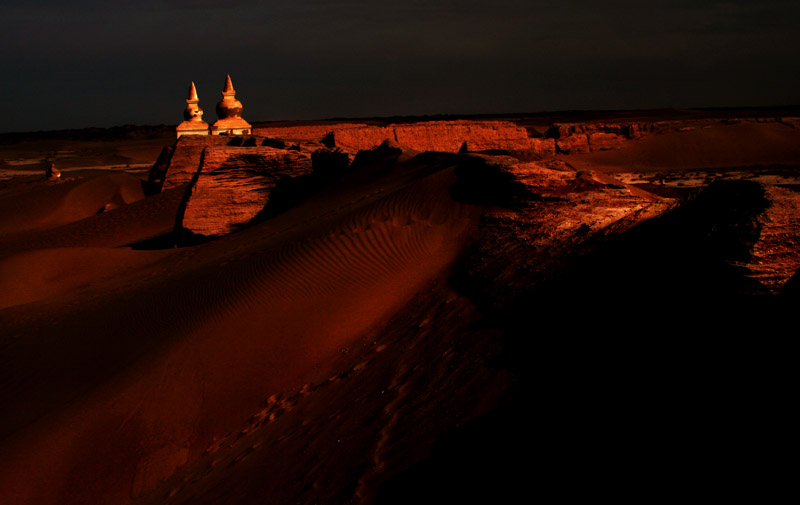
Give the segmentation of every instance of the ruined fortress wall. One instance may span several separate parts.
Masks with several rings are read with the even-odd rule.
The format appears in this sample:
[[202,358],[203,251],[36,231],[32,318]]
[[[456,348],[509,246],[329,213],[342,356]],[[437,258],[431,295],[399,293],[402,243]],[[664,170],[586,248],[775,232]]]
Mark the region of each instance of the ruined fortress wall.
[[341,129],[333,132],[335,145],[350,153],[372,148],[387,140],[392,140],[401,145],[417,151],[459,152],[466,145],[466,149],[470,151],[502,150],[515,151],[524,151],[530,149],[530,141],[526,130],[509,122],[499,121],[434,121],[414,124],[391,125],[384,127],[363,126],[359,128]]
[[211,236],[224,235],[249,222],[267,205],[272,190],[282,178],[302,176],[311,172],[311,160],[298,152],[263,146],[254,147],[224,146],[206,150],[196,181],[188,190],[181,227],[198,235]]
[[207,147],[215,147],[223,148],[231,139],[225,136],[192,136],[182,136],[178,138],[175,144],[173,153],[166,172],[162,189],[165,190],[184,184],[189,183],[200,165],[203,151]]
[[425,151],[458,152],[466,145],[466,149],[473,152],[491,150],[520,151],[532,151],[543,154],[555,154],[555,147],[552,139],[529,139],[526,129],[506,121],[478,121],[460,120],[458,121],[434,121],[409,124],[393,124],[386,126],[371,126],[363,124],[349,124],[259,128],[255,130],[256,134],[280,139],[290,143],[314,142],[321,143],[325,139],[332,140],[334,146],[352,154],[362,150],[372,149],[387,140],[393,141],[404,147],[421,152]]

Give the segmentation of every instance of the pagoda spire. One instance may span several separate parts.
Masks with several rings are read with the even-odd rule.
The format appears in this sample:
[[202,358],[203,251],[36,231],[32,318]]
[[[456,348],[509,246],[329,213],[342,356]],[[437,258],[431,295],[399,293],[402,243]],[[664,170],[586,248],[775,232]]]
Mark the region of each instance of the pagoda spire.
[[222,92],[224,94],[235,94],[235,90],[233,87],[230,75],[228,74],[227,73],[226,83]]
[[194,82],[192,82],[190,88],[189,97],[186,101],[187,105],[184,111],[184,119],[187,121],[202,121],[203,112],[199,105],[199,99]]
[[191,82],[188,98],[186,100],[187,105],[183,112],[184,120],[176,129],[178,138],[182,135],[209,135],[209,125],[202,119],[203,111],[199,105],[199,99],[194,82]]
[[211,132],[214,135],[224,134],[233,135],[251,134],[251,125],[242,118],[242,113],[243,107],[241,102],[235,98],[236,92],[232,83],[231,77],[227,73],[225,84],[222,93],[222,100],[217,104],[216,109],[217,115],[219,119],[213,124]]
[[199,100],[194,82],[191,82],[189,97],[187,101],[198,101],[199,103]]

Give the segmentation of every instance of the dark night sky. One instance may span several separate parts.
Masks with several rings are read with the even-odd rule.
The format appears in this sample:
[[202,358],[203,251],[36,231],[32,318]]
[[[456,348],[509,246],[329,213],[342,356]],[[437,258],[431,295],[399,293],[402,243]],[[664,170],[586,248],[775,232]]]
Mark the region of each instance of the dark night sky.
[[800,3],[796,0],[649,0],[645,1],[431,0],[334,0],[254,1],[166,0],[110,1],[3,0],[0,10],[0,52],[2,63],[0,131],[22,131],[130,124],[179,123],[190,81],[194,79],[207,119],[213,122],[226,72],[231,74],[247,119],[253,121],[339,117],[520,112],[575,109],[617,109],[706,106],[781,105],[800,104]]

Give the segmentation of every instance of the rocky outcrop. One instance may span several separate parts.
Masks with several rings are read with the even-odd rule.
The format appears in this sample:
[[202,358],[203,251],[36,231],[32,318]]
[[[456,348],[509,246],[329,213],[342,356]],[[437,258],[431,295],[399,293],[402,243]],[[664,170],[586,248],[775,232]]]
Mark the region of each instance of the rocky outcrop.
[[205,237],[225,235],[250,222],[269,203],[271,190],[283,180],[309,174],[312,166],[310,158],[294,151],[263,146],[251,147],[228,146],[206,149],[196,179],[188,189],[178,223],[178,228]]
[[654,131],[654,123],[554,123],[547,131],[545,136],[558,139],[577,134],[596,134],[600,133],[611,134],[631,140],[640,138],[644,136],[649,132]]
[[618,134],[601,132],[596,132],[587,134],[588,142],[591,151],[600,151],[624,148],[629,143],[629,139],[626,137]]
[[771,294],[777,294],[783,289],[787,282],[800,268],[800,193],[790,189],[774,186],[766,186],[765,195],[770,205],[759,218],[760,234],[753,247],[751,258],[747,265],[751,272],[751,277],[759,281]]
[[555,141],[556,152],[564,154],[575,154],[579,153],[590,152],[589,139],[588,135],[584,133],[578,133],[576,134],[570,134],[569,136],[561,137]]
[[639,139],[654,130],[654,125],[646,123],[628,123],[614,124],[592,123],[556,123],[547,130],[546,137],[554,139],[556,152],[564,154],[573,154],[609,150],[625,148],[631,140]]
[[[162,187],[164,191],[190,182],[197,171],[202,159],[204,150],[208,147],[221,148],[231,141],[231,137],[218,135],[208,136],[187,135],[179,137],[174,145],[172,154],[169,160],[167,169],[163,171],[163,182]],[[159,176],[158,161],[151,171],[151,176],[156,180]]]
[[[204,236],[223,235],[247,223],[263,210],[262,218],[282,211],[320,188],[325,179],[345,170],[355,153],[364,153],[388,142],[401,152],[480,153],[483,165],[493,166],[483,174],[495,173],[497,181],[514,180],[513,199],[504,203],[493,196],[493,183],[474,184],[471,199],[485,204],[516,207],[529,200],[577,199],[571,212],[577,212],[587,200],[601,208],[608,203],[610,213],[640,205],[632,202],[650,198],[634,187],[613,181],[595,172],[598,165],[580,161],[587,157],[569,155],[615,150],[623,150],[609,155],[647,159],[635,153],[655,142],[669,140],[688,145],[683,137],[701,135],[717,142],[715,135],[728,139],[728,130],[719,132],[715,127],[735,129],[740,136],[753,134],[750,130],[766,128],[792,133],[791,126],[784,120],[774,120],[763,126],[738,124],[723,126],[718,120],[666,121],[649,123],[558,123],[551,126],[544,135],[531,137],[528,129],[507,121],[436,121],[380,126],[344,124],[259,128],[256,136],[182,136],[172,148],[165,149],[149,175],[151,184],[162,182],[165,189],[191,184],[184,213],[179,220],[179,227]],[[279,179],[303,176],[311,172],[311,157],[322,148],[335,150],[335,169],[323,170],[312,180],[300,180],[282,187],[291,191],[277,192],[269,208],[265,208]],[[610,194],[626,193],[631,198],[612,202]],[[698,155],[707,155],[709,150],[697,148]],[[689,127],[695,133],[680,133]],[[757,123],[754,119],[736,121]],[[565,172],[569,181],[560,180]],[[559,160],[569,160],[570,166]],[[605,159],[606,152],[597,157]]]
[[556,152],[556,147],[555,140],[550,138],[529,138],[529,153],[541,157],[554,155]]
[[[660,215],[673,206],[674,202],[624,184],[606,175],[588,171],[577,172],[558,159],[521,163],[509,157],[483,157],[481,161],[460,164],[456,171],[458,179],[452,193],[459,200],[493,206],[484,218],[472,250],[455,276],[464,282],[464,288],[478,298],[499,305],[512,302],[530,289],[567,270],[588,250],[593,249],[604,237],[621,234],[638,224]],[[510,257],[517,258],[515,262],[506,261]]]
[[[349,155],[341,150],[319,147],[308,153],[309,143],[303,150],[294,144],[287,147],[287,143],[279,138],[247,135],[241,136],[216,135],[212,136],[180,136],[173,146],[165,148],[150,172],[147,187],[153,192],[180,187],[187,187],[176,223],[176,231],[206,237],[225,235],[247,224],[262,212],[258,219],[265,219],[283,211],[317,191],[329,181],[345,173],[350,160]],[[279,184],[283,191],[272,192]],[[312,165],[315,177],[304,177],[312,173]]]
[[472,250],[455,275],[464,290],[497,309],[512,303],[518,308],[543,307],[567,317],[573,308],[601,307],[601,317],[617,310],[659,315],[663,307],[670,306],[709,312],[716,324],[725,323],[724,314],[737,317],[736,304],[752,297],[781,294],[796,297],[800,257],[796,238],[800,232],[800,195],[790,189],[760,184],[753,181],[717,180],[685,200],[662,198],[624,184],[603,173],[588,171],[575,172],[559,159],[518,164],[509,159],[486,159],[484,164],[459,165],[454,195],[459,199],[492,206],[482,222]]

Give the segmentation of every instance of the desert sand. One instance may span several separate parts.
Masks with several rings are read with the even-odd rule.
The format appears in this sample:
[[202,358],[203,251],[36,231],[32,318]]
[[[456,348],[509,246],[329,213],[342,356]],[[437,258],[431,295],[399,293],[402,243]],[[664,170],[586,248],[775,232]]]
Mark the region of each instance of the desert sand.
[[[700,111],[634,115],[487,118],[426,122],[355,121],[349,124],[255,125],[254,135],[215,144],[178,139],[170,162],[150,169],[162,148],[174,144],[167,136],[114,140],[101,154],[85,139],[10,139],[0,153],[0,327],[0,504],[432,503],[497,502],[561,490],[565,496],[625,494],[675,478],[673,460],[699,443],[718,454],[740,426],[732,413],[749,399],[740,367],[759,372],[775,348],[772,329],[796,302],[800,227],[800,129],[792,118]],[[291,151],[290,160],[315,157],[314,169],[266,179],[257,173],[266,153]],[[239,211],[244,191],[264,191],[263,206],[243,218]],[[41,161],[50,158],[65,169],[60,180],[45,179]],[[90,153],[72,165],[52,153],[80,149]],[[247,155],[247,175],[231,177],[231,162]],[[701,472],[704,464],[685,456],[682,471]],[[111,151],[130,155],[111,165]],[[682,495],[677,484],[663,495]]]

